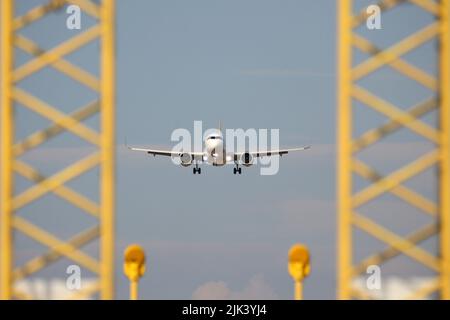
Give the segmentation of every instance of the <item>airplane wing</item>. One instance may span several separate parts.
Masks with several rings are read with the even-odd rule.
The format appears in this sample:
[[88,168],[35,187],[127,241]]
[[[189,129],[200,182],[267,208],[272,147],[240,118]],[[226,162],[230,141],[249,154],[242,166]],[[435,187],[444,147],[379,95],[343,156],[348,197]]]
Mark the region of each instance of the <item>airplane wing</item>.
[[[306,150],[311,148],[311,146],[303,146],[305,147],[286,149],[272,150],[260,151],[248,152],[250,154],[254,157],[270,156],[279,155],[281,156],[290,152],[294,152],[299,151]],[[243,154],[248,153],[246,152],[238,152],[240,153],[235,153],[235,159],[239,159]]]
[[186,153],[191,155],[194,159],[198,160],[202,160],[203,158],[203,153],[201,152],[191,152],[183,151],[183,152],[168,150],[162,150],[152,149],[133,147],[127,147],[131,150],[134,151],[143,152],[156,156],[156,155],[165,156],[179,156],[183,153]]

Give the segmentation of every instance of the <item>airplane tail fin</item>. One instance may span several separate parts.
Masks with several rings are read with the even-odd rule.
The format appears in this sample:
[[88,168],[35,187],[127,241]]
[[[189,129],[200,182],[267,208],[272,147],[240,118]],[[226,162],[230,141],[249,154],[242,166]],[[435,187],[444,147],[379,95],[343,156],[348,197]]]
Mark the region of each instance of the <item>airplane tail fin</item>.
[[219,124],[219,128],[218,128],[221,134],[223,135],[223,131],[222,122],[220,119]]
[[127,136],[125,136],[124,139],[124,146],[129,149],[130,149],[130,148],[127,141]]

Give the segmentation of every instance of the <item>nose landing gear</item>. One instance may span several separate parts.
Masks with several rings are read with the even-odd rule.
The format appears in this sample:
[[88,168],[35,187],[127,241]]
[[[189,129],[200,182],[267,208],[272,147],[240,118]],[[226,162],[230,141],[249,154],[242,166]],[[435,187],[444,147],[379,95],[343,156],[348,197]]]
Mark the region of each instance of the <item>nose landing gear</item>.
[[242,172],[242,168],[238,168],[240,167],[236,164],[236,166],[237,167],[233,168],[233,172],[236,176],[236,172],[237,173],[241,174]]

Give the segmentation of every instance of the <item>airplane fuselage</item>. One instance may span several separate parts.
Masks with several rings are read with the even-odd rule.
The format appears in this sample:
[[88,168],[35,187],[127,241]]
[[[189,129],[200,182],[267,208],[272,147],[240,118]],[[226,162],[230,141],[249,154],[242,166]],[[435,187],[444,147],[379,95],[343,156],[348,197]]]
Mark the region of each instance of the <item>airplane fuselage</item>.
[[225,148],[223,140],[221,136],[217,135],[211,135],[206,138],[205,143],[205,155],[207,163],[216,166],[224,166],[227,162],[227,157]]

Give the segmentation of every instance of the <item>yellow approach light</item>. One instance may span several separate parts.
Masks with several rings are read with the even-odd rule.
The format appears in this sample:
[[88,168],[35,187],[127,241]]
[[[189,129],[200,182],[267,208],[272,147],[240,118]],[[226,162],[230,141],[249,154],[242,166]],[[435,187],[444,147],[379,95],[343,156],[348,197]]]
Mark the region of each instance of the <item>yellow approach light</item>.
[[136,300],[138,295],[138,280],[144,275],[146,267],[146,260],[145,253],[142,247],[135,244],[128,246],[124,253],[124,273],[130,281],[130,300]]
[[309,275],[310,271],[310,260],[309,251],[307,247],[301,244],[296,244],[290,248],[288,256],[288,270],[290,275],[293,279],[295,283],[295,300],[302,300],[302,283],[303,279]]
[[125,251],[124,258],[125,262],[124,263],[124,272],[127,277],[132,281],[136,281],[145,274],[145,253],[143,249],[138,245],[130,245]]
[[296,244],[291,248],[289,252],[289,256],[288,271],[292,278],[296,281],[301,281],[305,277],[309,275],[310,270],[310,266],[309,251],[306,246],[300,244]]

